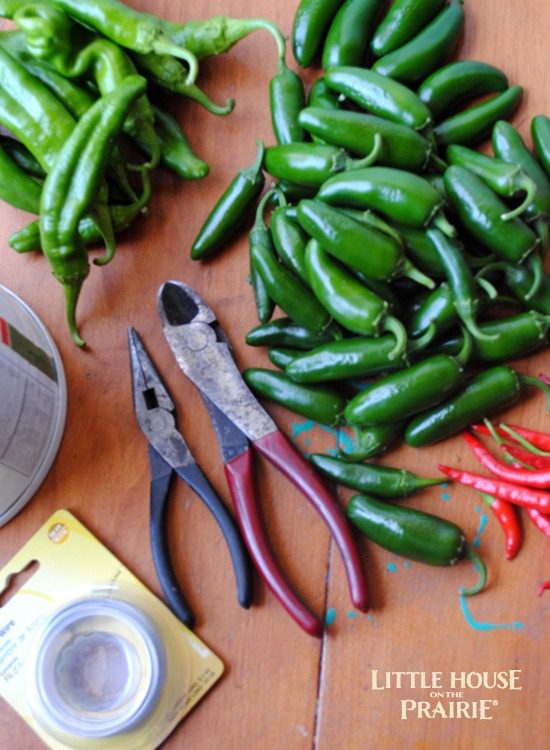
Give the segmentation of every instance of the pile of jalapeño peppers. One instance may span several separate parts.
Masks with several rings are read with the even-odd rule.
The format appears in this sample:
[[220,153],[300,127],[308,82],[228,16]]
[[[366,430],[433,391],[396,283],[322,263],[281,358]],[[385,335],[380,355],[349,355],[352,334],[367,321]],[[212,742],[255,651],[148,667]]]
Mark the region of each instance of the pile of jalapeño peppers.
[[[259,141],[256,162],[236,175],[207,217],[192,245],[191,258],[202,261],[222,249],[249,220],[250,277],[259,323],[245,338],[249,346],[267,346],[270,360],[278,369],[250,368],[244,378],[256,393],[305,417],[333,427],[352,427],[355,446],[334,456],[313,454],[310,460],[326,477],[362,493],[349,500],[348,518],[371,539],[395,553],[434,565],[449,565],[469,556],[479,573],[479,582],[463,594],[477,593],[485,586],[485,567],[454,524],[418,510],[387,503],[444,480],[422,478],[403,470],[364,461],[382,454],[400,439],[413,448],[433,444],[483,421],[513,403],[529,385],[550,392],[542,381],[519,373],[507,363],[546,345],[550,322],[550,277],[543,268],[549,242],[550,200],[550,119],[540,114],[531,121],[534,155],[509,120],[522,99],[523,87],[509,84],[505,72],[487,63],[453,58],[465,19],[463,0],[396,0],[387,8],[383,0],[300,0],[295,16],[291,42],[295,59],[301,68],[323,66],[306,94],[305,76],[286,71],[284,84],[271,89],[271,114],[276,144],[265,147]],[[511,559],[518,550],[513,492],[505,498],[483,494],[507,533],[506,555]],[[524,499],[540,530],[550,537],[550,504],[545,512]],[[493,155],[475,149],[490,137]],[[448,467],[440,467],[447,477],[460,478]]]
[[276,78],[285,75],[285,39],[276,25],[264,18],[237,19],[225,16],[175,23],[134,9],[117,0],[0,0],[0,17],[14,22],[0,32],[0,125],[4,133],[0,138],[0,199],[40,217],[12,235],[8,243],[16,252],[42,251],[65,294],[66,316],[72,337],[79,346],[85,345],[76,323],[76,307],[81,288],[89,272],[89,247],[103,245],[106,251],[92,261],[99,266],[110,262],[116,250],[116,236],[147,210],[150,194],[150,172],[160,164],[187,181],[207,176],[209,165],[194,153],[177,119],[163,105],[163,94],[186,96],[216,115],[230,114],[235,102],[216,104],[196,85],[200,59],[226,51],[256,29],[264,29],[274,37],[279,61]]

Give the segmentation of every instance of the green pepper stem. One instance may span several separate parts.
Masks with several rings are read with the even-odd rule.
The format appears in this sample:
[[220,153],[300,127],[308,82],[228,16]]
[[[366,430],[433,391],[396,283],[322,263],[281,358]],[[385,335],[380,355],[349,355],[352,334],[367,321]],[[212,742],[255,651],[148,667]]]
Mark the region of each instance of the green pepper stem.
[[405,328],[399,319],[391,315],[385,317],[382,329],[394,334],[396,338],[396,345],[388,354],[388,359],[391,360],[396,359],[405,350],[408,339],[407,333]]
[[444,173],[448,166],[448,164],[440,157],[436,153],[430,153],[428,161],[429,165],[434,167],[438,172]]
[[159,55],[169,55],[185,61],[188,66],[188,70],[186,80],[186,85],[190,86],[195,83],[199,71],[199,67],[197,57],[191,52],[185,48],[175,44],[167,37],[163,35],[157,38],[153,44],[153,52]]
[[353,160],[349,160],[348,164],[346,167],[347,170],[352,170],[359,169],[370,166],[375,162],[380,154],[383,144],[382,136],[377,132],[374,136],[373,146],[370,153],[361,159]]
[[515,192],[525,191],[525,198],[516,208],[502,214],[500,218],[504,221],[508,221],[518,216],[524,212],[536,197],[537,189],[536,183],[526,174],[522,171],[518,171],[514,182]]
[[494,286],[486,279],[481,275],[475,277],[476,283],[485,291],[490,300],[495,300],[498,296],[498,292]]
[[538,292],[543,279],[543,275],[544,273],[542,260],[539,254],[535,251],[526,259],[526,265],[532,273],[533,279],[531,286],[524,296],[526,301],[530,299]]
[[401,234],[378,216],[371,210],[369,209],[361,212],[360,217],[361,221],[367,226],[377,230],[391,237],[403,248],[404,246],[404,241]]
[[445,216],[442,211],[439,211],[432,220],[431,223],[437,228],[444,234],[449,237],[453,238],[457,236],[457,231],[455,227],[451,224]]
[[178,92],[196,102],[213,115],[224,116],[229,114],[233,111],[235,104],[235,100],[231,98],[227,98],[225,105],[217,105],[208,97],[206,93],[195,84],[183,86],[179,92]]
[[469,360],[472,354],[473,346],[473,342],[472,337],[469,331],[465,328],[462,329],[463,342],[460,350],[454,359],[459,363],[460,366],[464,367]]
[[550,411],[550,387],[537,378],[528,375],[522,374],[518,374],[518,378],[522,384],[533,386],[538,388],[544,392],[546,396],[547,400],[547,411]]
[[412,262],[407,259],[405,259],[401,266],[400,276],[408,278],[429,289],[434,289],[436,285],[434,281],[412,264]]
[[549,233],[548,218],[540,216],[535,222],[535,229],[541,245],[542,254],[546,254],[548,248],[549,238]]
[[485,564],[479,555],[473,550],[469,544],[465,543],[462,557],[471,561],[479,575],[479,579],[478,582],[468,589],[461,588],[460,592],[462,596],[472,596],[482,591],[486,584],[487,578],[487,573]]
[[423,334],[416,338],[409,338],[407,344],[407,356],[414,355],[418,352],[421,351],[431,344],[437,332],[437,328],[433,322],[430,323]]

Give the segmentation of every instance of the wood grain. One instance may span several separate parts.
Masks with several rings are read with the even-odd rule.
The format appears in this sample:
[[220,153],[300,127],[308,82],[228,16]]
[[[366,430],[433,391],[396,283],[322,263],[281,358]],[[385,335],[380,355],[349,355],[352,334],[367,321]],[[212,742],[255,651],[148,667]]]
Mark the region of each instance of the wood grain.
[[[175,484],[170,512],[171,544],[178,574],[197,614],[197,633],[220,655],[227,667],[224,678],[165,743],[166,749],[359,750],[437,750],[546,748],[549,729],[545,664],[550,597],[536,597],[538,583],[550,576],[548,544],[526,521],[524,549],[512,564],[504,560],[501,532],[492,516],[486,517],[474,495],[457,487],[427,491],[406,502],[456,520],[471,540],[477,536],[489,569],[489,589],[468,603],[475,628],[462,612],[457,589],[474,578],[467,562],[450,569],[435,569],[402,560],[361,541],[374,606],[368,616],[352,612],[340,559],[323,526],[306,502],[263,462],[257,461],[259,495],[277,554],[297,590],[322,618],[329,607],[336,618],[321,643],[304,635],[258,582],[256,604],[249,612],[238,609],[227,551],[209,514],[186,486]],[[240,368],[267,363],[265,352],[244,346],[244,334],[256,323],[249,284],[246,240],[242,236],[207,264],[189,260],[189,247],[210,207],[237,170],[253,161],[257,139],[273,143],[268,107],[268,81],[275,71],[275,49],[268,35],[259,31],[226,54],[201,64],[201,84],[216,102],[235,96],[238,105],[230,116],[216,119],[192,102],[171,101],[196,150],[211,166],[210,176],[197,183],[183,183],[167,173],[156,173],[149,217],[139,222],[121,239],[115,259],[106,269],[93,268],[83,292],[79,315],[89,351],[77,351],[66,333],[60,290],[41,256],[18,256],[6,246],[9,235],[30,217],[2,204],[0,281],[29,302],[55,336],[65,364],[69,393],[67,427],[58,457],[44,484],[24,511],[0,531],[0,565],[4,564],[56,508],[68,508],[155,592],[160,593],[151,561],[148,537],[148,471],[145,442],[132,413],[126,337],[129,324],[137,327],[176,401],[180,426],[193,452],[223,498],[229,499],[211,428],[197,393],[183,380],[162,337],[156,310],[156,290],[169,278],[180,278],[196,287],[212,305],[234,344]],[[530,117],[550,110],[546,30],[550,17],[548,1],[466,0],[467,22],[458,55],[502,66],[512,82],[525,85],[525,98],[513,121],[528,138]],[[400,717],[401,699],[434,701],[427,689],[372,690],[372,671],[441,672],[448,687],[451,672],[496,672],[521,669],[521,691],[466,689],[461,700],[497,699],[489,720]],[[269,17],[289,35],[297,1],[246,3],[242,0],[140,1],[131,4],[177,21],[220,14]],[[382,461],[433,476],[438,461],[475,468],[464,444],[457,438],[424,450],[398,448]],[[33,750],[43,745],[5,704],[0,705],[0,747]],[[507,413],[507,419],[542,429],[549,429],[542,396],[531,394]],[[521,371],[535,375],[548,367],[547,350],[516,363]],[[288,435],[297,420],[280,408],[268,408]],[[327,447],[334,438],[318,430],[313,436],[315,448]],[[311,69],[303,74],[308,84],[319,72]]]

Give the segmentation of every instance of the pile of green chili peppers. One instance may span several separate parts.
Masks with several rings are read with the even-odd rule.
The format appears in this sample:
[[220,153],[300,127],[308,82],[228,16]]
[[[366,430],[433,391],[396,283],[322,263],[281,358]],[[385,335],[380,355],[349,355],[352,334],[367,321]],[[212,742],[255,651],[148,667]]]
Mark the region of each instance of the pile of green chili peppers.
[[275,24],[264,18],[240,19],[222,16],[178,24],[134,9],[117,0],[0,0],[0,17],[14,21],[9,30],[0,31],[0,124],[5,132],[0,142],[0,198],[17,208],[38,215],[38,219],[15,233],[8,242],[19,253],[42,250],[55,277],[64,287],[67,323],[75,343],[84,346],[76,321],[76,307],[81,288],[89,272],[89,249],[101,242],[106,251],[92,261],[99,266],[110,262],[116,250],[116,236],[146,211],[150,196],[150,171],[161,165],[187,181],[207,176],[209,165],[193,152],[177,118],[162,105],[162,94],[177,94],[195,101],[217,116],[231,113],[233,100],[217,105],[196,84],[201,59],[226,51],[254,30],[265,29],[276,42],[278,65],[273,83],[274,95],[285,72],[285,39]]
[[[245,380],[259,395],[331,428],[351,427],[355,445],[335,457],[311,456],[317,468],[337,482],[384,499],[408,495],[431,482],[394,469],[359,462],[382,454],[400,439],[415,447],[436,443],[510,405],[528,385],[546,387],[507,364],[547,344],[550,321],[550,276],[544,271],[550,216],[550,118],[540,114],[531,122],[534,154],[509,120],[521,102],[523,87],[510,84],[504,71],[483,62],[456,59],[455,52],[466,19],[462,0],[395,0],[389,7],[381,0],[300,0],[290,38],[297,66],[316,72],[308,91],[302,73],[287,74],[287,87],[270,100],[275,144],[258,143],[257,161],[235,176],[205,221],[191,248],[192,259],[206,259],[223,247],[249,222],[250,279],[260,323],[245,337],[249,346],[267,346],[270,360],[279,369],[255,368],[244,371]],[[491,138],[493,156],[475,149]]]

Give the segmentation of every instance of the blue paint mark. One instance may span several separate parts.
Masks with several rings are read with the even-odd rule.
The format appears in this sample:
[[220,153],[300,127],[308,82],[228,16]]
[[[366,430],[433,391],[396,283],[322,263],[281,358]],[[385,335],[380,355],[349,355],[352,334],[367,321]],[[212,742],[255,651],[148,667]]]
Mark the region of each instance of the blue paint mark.
[[386,565],[388,572],[392,573],[397,572],[397,566],[395,563],[391,562]]
[[352,610],[351,610],[346,613],[348,618],[353,619],[357,619],[358,617],[358,613]]
[[333,608],[329,608],[326,613],[325,618],[325,623],[327,626],[331,626],[334,622],[336,618],[336,610]]
[[412,567],[412,563],[410,561],[406,561],[404,564],[404,568],[406,569],[410,569]]
[[[481,536],[487,525],[488,517],[486,513],[481,513],[480,523],[479,528],[474,539],[473,540],[472,545],[479,547],[480,545],[480,540]],[[480,512],[481,512],[481,509],[476,509]]]
[[451,499],[450,494],[446,492],[442,492],[440,496],[442,500],[447,501],[448,501]]
[[481,631],[509,629],[518,630],[524,628],[524,623],[518,621],[514,621],[510,623],[497,623],[499,624],[480,622],[476,621],[471,613],[467,603],[467,598],[461,593],[459,593],[460,603],[461,609],[467,623],[475,630]]
[[373,614],[372,613],[368,613],[367,615],[367,619],[371,621],[374,621],[375,618]]
[[292,424],[291,433],[292,437],[299,437],[302,433],[310,431],[314,428],[316,423],[312,420],[308,420],[303,422],[296,422]]

